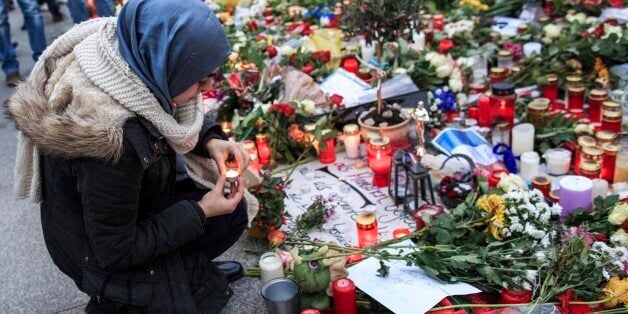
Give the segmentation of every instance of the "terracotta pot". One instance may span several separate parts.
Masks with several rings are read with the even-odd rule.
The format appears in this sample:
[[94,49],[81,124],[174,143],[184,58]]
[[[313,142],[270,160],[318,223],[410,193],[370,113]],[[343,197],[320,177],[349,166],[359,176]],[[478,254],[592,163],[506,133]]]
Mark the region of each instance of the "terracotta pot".
[[408,124],[411,119],[406,119],[406,120],[398,124],[390,126],[384,127],[371,126],[364,124],[361,117],[357,119],[361,129],[361,135],[364,141],[366,137],[367,132],[376,132],[380,134],[384,137],[388,137],[391,143],[402,141],[407,141],[408,133]]

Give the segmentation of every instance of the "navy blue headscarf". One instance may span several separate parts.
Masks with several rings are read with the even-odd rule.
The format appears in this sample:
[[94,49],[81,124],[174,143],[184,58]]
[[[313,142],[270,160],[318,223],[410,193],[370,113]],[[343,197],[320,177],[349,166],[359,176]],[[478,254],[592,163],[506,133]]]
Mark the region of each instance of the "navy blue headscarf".
[[154,95],[167,113],[172,114],[172,99],[189,88],[196,82],[208,76],[226,60],[232,50],[221,25],[212,11],[199,0],[130,0],[124,6],[117,20],[119,47],[122,56],[137,76],[141,79]]

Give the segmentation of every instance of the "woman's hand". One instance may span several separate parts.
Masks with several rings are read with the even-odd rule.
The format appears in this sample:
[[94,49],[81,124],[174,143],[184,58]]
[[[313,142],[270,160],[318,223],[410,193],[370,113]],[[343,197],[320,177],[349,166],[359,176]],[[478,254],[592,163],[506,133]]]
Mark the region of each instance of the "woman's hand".
[[240,178],[238,178],[237,184],[231,184],[230,193],[226,197],[224,194],[224,189],[226,181],[225,173],[222,173],[212,190],[205,194],[201,200],[198,203],[207,218],[228,214],[232,213],[242,199],[244,194],[244,186]]
[[240,173],[247,168],[250,162],[250,156],[245,150],[240,143],[239,143],[217,139],[211,139],[207,144],[207,149],[211,157],[217,164],[220,174],[224,174],[226,171],[226,167],[225,163],[228,158],[230,153],[233,153],[238,163]]

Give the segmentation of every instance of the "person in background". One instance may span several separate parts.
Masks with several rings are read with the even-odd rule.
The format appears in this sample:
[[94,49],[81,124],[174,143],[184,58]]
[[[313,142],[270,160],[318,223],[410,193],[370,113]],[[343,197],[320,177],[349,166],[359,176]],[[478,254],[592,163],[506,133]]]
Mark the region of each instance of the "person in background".
[[60,12],[60,8],[59,4],[57,0],[39,0],[39,2],[40,6],[41,4],[46,3],[48,7],[49,12],[51,13],[53,22],[56,23],[63,21],[64,17],[62,13]]
[[[8,10],[6,1],[0,1],[0,51],[2,55],[2,69],[6,76],[5,82],[7,86],[14,87],[20,82],[21,78],[19,71],[19,65],[14,47],[11,41],[10,28],[8,17]],[[27,28],[30,46],[32,50],[32,57],[36,62],[46,47],[46,43],[43,18],[40,12],[37,0],[16,0],[23,14]]]
[[[211,90],[218,70],[232,52],[229,42],[221,24],[211,10],[199,0],[129,0],[117,17],[92,19],[74,27],[56,40],[44,53],[25,82],[20,84],[6,107],[19,132],[14,185],[18,196],[40,202],[43,234],[48,251],[55,265],[75,282],[78,288],[90,296],[86,313],[219,313],[233,294],[228,282],[243,276],[242,266],[236,262],[213,262],[239,239],[248,224],[247,208],[256,208],[258,203],[245,189],[243,177],[231,183],[226,182],[227,161],[236,160],[241,174],[247,167],[251,158],[240,144],[229,141],[219,125],[203,114],[201,93]],[[189,177],[177,182],[177,155],[183,156]],[[197,187],[196,183],[212,186],[212,190]]]
[[[67,0],[67,5],[72,19],[75,24],[79,24],[91,18],[91,14],[88,8],[88,0]],[[93,5],[95,8],[95,13],[100,17],[108,17],[113,16],[115,12],[112,0],[93,0]]]

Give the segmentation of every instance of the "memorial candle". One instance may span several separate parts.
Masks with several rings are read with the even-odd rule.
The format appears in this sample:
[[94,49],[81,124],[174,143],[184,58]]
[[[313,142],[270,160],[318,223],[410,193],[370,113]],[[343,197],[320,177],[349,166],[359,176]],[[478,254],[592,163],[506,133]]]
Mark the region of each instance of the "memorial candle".
[[411,234],[411,232],[409,229],[405,228],[400,228],[393,231],[393,238],[400,238]]
[[346,124],[343,129],[343,140],[347,157],[352,158],[360,158],[360,140],[359,127],[355,124]]
[[589,102],[589,119],[593,122],[601,122],[601,117],[603,102],[607,100],[608,96],[606,91],[602,89],[594,89],[589,92],[588,104]]
[[374,176],[373,177],[372,184],[377,187],[387,187],[389,183],[390,169],[392,156],[391,149],[389,145],[389,140],[386,136],[380,139],[370,140],[371,148],[373,152],[371,157],[368,161],[369,168],[373,171]]
[[260,134],[256,135],[256,143],[259,160],[262,165],[266,165],[270,164],[271,152],[269,145],[269,143],[265,135],[263,134]]
[[443,213],[443,207],[438,205],[430,204],[424,204],[417,208],[413,214],[415,220],[416,226],[416,230],[420,230],[426,227],[427,225],[423,218],[423,213],[424,213],[434,218],[438,216]]
[[613,182],[613,178],[615,171],[615,167],[617,158],[617,154],[621,148],[614,144],[610,143],[606,143],[601,147],[604,151],[602,162],[602,166],[600,178],[605,180],[609,182]]
[[520,124],[514,127],[512,131],[512,151],[515,156],[521,156],[524,152],[533,151],[534,147],[534,143],[535,129],[533,125],[529,123],[523,123],[525,124]]
[[522,154],[521,157],[520,175],[522,179],[526,180],[530,180],[538,174],[539,167],[540,163],[540,158],[537,152],[531,151],[527,151]]
[[601,169],[600,164],[592,160],[582,160],[581,164],[580,165],[580,175],[586,177],[590,179],[597,179],[600,177]]
[[344,60],[342,65],[343,69],[356,75],[360,74],[359,73],[359,63],[357,59],[353,57],[349,57]]
[[489,97],[487,96],[483,96],[485,97],[481,97],[478,101],[478,109],[479,113],[478,118],[478,125],[481,127],[488,127],[492,124],[491,109],[491,102]]
[[614,183],[624,182],[628,182],[628,151],[620,151],[617,156],[614,175],[613,180]]
[[592,180],[592,182],[593,187],[592,188],[592,200],[596,200],[594,199],[601,195],[604,199],[608,194],[608,183],[606,180],[600,179],[596,179]]
[[[336,161],[335,148],[334,139],[333,137],[326,140],[325,141],[325,147],[321,148],[320,142],[319,145],[319,161],[324,164],[328,164],[332,163]],[[328,133],[332,132],[332,130],[328,129],[326,129],[322,131],[322,135],[326,135]]]
[[367,211],[363,211],[358,214],[356,221],[357,229],[358,243],[360,248],[364,248],[371,245],[379,242],[378,227],[377,221],[375,213]]
[[492,121],[496,121],[502,119],[506,121],[513,127],[515,114],[515,107],[517,95],[515,93],[515,85],[509,82],[502,82],[500,83],[493,84],[492,89],[492,95],[490,96],[491,102]]
[[334,314],[357,314],[357,303],[356,288],[354,283],[351,279],[347,278],[344,278],[334,281],[332,287],[333,292],[334,310]]
[[562,208],[561,218],[565,218],[570,213],[579,208],[591,209],[592,183],[591,179],[581,176],[565,176],[560,181],[560,187],[559,202]]
[[601,129],[604,130],[612,131],[617,133],[621,133],[622,119],[622,111],[618,111],[604,110],[602,118],[602,124]]
[[552,104],[554,102],[558,99],[558,76],[554,74],[550,74],[546,76],[546,83],[542,85],[542,93],[543,97],[548,98]]
[[272,279],[284,277],[283,265],[281,259],[278,254],[272,252],[268,252],[263,254],[260,258],[259,262],[259,266],[261,271],[261,278],[262,284],[264,284]]
[[549,176],[542,175],[538,176],[535,176],[532,180],[532,188],[537,189],[542,192],[542,193],[545,198],[549,198],[551,190],[551,179]]
[[242,143],[243,148],[244,148],[249,156],[250,159],[249,168],[250,169],[254,171],[258,171],[260,167],[258,155],[256,146],[254,141],[250,140],[244,140]]
[[581,86],[573,86],[568,89],[568,108],[571,109],[583,109],[585,91],[585,87]]
[[579,170],[580,166],[582,150],[585,147],[595,146],[596,142],[594,138],[590,136],[580,136],[575,147],[574,158],[574,172],[575,174],[579,174]]
[[433,23],[432,25],[433,29],[441,31],[443,31],[444,27],[444,16],[440,14],[438,14],[433,16]]
[[614,144],[618,144],[618,134],[614,132],[605,130],[602,130],[595,133],[595,138],[598,146],[602,147],[603,145],[607,143]]
[[571,160],[571,152],[565,149],[560,148],[554,149],[547,150],[544,156],[549,174],[554,175],[564,175],[568,173],[570,168]]
[[602,103],[602,111],[613,111],[620,112],[622,111],[621,106],[622,105],[618,102],[610,100],[607,100]]

